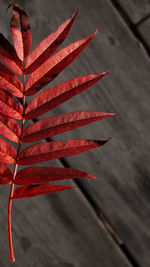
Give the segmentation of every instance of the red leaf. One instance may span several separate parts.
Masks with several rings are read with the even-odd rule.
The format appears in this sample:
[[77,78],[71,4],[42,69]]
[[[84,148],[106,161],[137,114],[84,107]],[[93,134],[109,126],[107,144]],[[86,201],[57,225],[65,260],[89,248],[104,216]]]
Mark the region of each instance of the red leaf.
[[21,104],[13,97],[8,93],[5,92],[1,90],[0,93],[0,113],[1,113],[11,118],[18,119],[22,119],[23,108]]
[[43,184],[45,185],[39,184],[35,185],[30,185],[22,186],[16,189],[13,195],[12,199],[15,199],[27,197],[32,197],[37,196],[43,194],[51,193],[71,189],[73,188],[73,186],[69,186],[55,185]]
[[19,154],[18,161],[17,163],[20,165],[24,165],[37,163],[55,159],[68,156],[74,155],[103,145],[109,140],[100,141],[92,140],[79,139],[75,139],[73,140],[67,140],[66,139],[65,144],[61,141],[49,142],[40,143],[32,145],[26,148]]
[[49,118],[45,118],[27,127],[23,133],[23,137],[22,142],[32,142],[47,138],[64,132],[69,131],[87,124],[94,122],[94,121],[103,119],[108,117],[114,115],[114,113],[109,113],[94,111],[75,111],[77,112],[72,112],[64,114],[54,116]]
[[55,108],[69,99],[85,90],[92,85],[101,79],[110,72],[108,71],[109,72],[97,73],[99,74],[94,74],[78,77],[60,84],[54,88],[50,88],[42,92],[38,95],[30,102],[25,111],[25,119],[31,119],[36,118],[41,115]]
[[21,135],[21,129],[17,122],[16,121],[16,120],[8,118],[9,117],[3,116],[1,113],[0,115],[0,134],[12,141],[17,143],[18,141],[19,143],[19,138]]
[[20,59],[18,57],[14,48],[4,36],[0,32],[0,59],[13,71],[17,74],[20,75],[22,74],[22,65]]
[[2,64],[0,62],[0,89],[1,89],[8,92],[13,95],[17,97],[22,97],[23,95],[23,87],[21,81],[17,78],[18,77],[14,74],[7,68]]
[[12,173],[9,168],[2,163],[0,163],[0,184],[8,184],[12,183],[12,176],[13,178]]
[[73,62],[73,61],[81,52],[88,44],[93,38],[95,36],[96,32],[95,33],[86,38],[84,38],[78,41],[59,51],[59,52],[49,59],[30,75],[27,81],[25,88],[25,95],[30,96],[35,94],[43,87],[52,80],[65,68],[71,63]]
[[14,164],[15,162],[15,161],[17,154],[15,149],[8,143],[2,139],[0,139],[0,162],[8,164]]
[[13,2],[8,7],[8,8],[12,6],[13,6],[13,16],[11,19],[10,24],[13,40],[15,48],[19,58],[23,61],[28,55],[30,51],[31,45],[31,33],[28,16],[25,11],[21,9],[17,3]]
[[82,171],[69,168],[51,167],[41,167],[35,166],[37,167],[31,167],[25,168],[19,171],[16,176],[15,183],[16,184],[18,185],[25,184],[39,183],[51,181],[68,179],[72,179],[76,178],[87,177],[95,179],[97,178],[93,176],[92,175]]
[[36,69],[42,64],[56,51],[67,36],[76,17],[78,12],[78,9],[77,11],[72,17],[68,19],[58,27],[56,31],[50,34],[34,49],[28,57],[26,62],[25,65],[25,73],[28,74],[32,72]]

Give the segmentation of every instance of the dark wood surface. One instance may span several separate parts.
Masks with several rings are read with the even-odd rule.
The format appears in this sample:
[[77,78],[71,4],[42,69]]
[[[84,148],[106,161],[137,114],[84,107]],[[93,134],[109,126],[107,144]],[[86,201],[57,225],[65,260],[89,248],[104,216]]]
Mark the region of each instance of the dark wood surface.
[[[67,158],[63,161],[66,165],[89,172],[96,176],[100,179],[94,181],[83,179],[78,182],[77,188],[70,191],[23,200],[15,200],[13,210],[13,229],[14,245],[17,262],[15,266],[88,267],[97,267],[102,266],[106,267],[125,266],[146,267],[150,266],[149,248],[150,244],[150,213],[149,204],[150,200],[149,191],[150,186],[149,173],[149,83],[150,79],[149,72],[150,65],[148,56],[139,45],[137,40],[118,11],[109,0],[86,1],[82,0],[72,1],[38,1],[33,0],[26,2],[18,1],[29,14],[33,33],[33,48],[45,37],[78,8],[80,12],[72,31],[62,47],[81,38],[90,35],[98,27],[99,33],[78,59],[52,82],[50,87],[68,79],[85,74],[94,73],[111,69],[113,73],[80,95],[65,103],[58,108],[41,117],[78,110],[96,110],[108,112],[116,112],[116,116],[55,137],[54,140],[80,138],[105,139],[112,136],[112,140],[102,148]],[[0,248],[0,260],[1,266],[8,266],[8,259],[6,215],[8,192],[7,187],[1,187],[0,202],[1,217],[0,224],[1,233]],[[117,233],[129,252],[127,253],[114,241],[95,212],[104,214],[109,224]],[[4,15],[8,2],[2,3],[1,30],[10,40],[10,36]],[[52,162],[43,165],[57,164],[62,166],[62,161]],[[91,204],[96,207],[96,212]]]
[[146,17],[149,17],[150,15],[150,4],[149,0],[116,0],[112,0],[112,2],[117,3],[121,6],[124,11],[129,17],[133,24],[137,24],[138,23]]
[[150,29],[150,18],[147,19],[142,23],[138,26],[138,30],[140,33],[143,39],[147,45],[150,50],[150,33],[149,35]]

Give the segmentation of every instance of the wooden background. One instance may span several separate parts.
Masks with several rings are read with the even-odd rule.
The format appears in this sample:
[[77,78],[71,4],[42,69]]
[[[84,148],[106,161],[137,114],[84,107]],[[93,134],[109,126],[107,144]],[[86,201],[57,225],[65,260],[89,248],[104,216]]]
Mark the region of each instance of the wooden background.
[[[80,12],[68,37],[61,47],[89,35],[98,29],[98,33],[92,42],[72,64],[48,86],[53,86],[59,83],[77,76],[109,70],[112,70],[111,74],[85,92],[75,97],[47,115],[58,114],[78,110],[96,110],[108,112],[114,112],[118,115],[102,121],[91,124],[67,133],[56,136],[53,140],[81,138],[103,139],[112,137],[111,141],[102,148],[94,150],[78,155],[55,161],[42,164],[52,166],[68,166],[86,171],[98,177],[97,181],[82,179],[69,183],[77,185],[75,189],[58,193],[27,199],[17,200],[13,202],[12,230],[16,260],[15,267],[21,267],[122,267],[150,267],[150,261],[150,165],[149,158],[150,144],[149,140],[150,132],[149,114],[150,92],[149,84],[150,80],[150,63],[149,59],[150,37],[149,33],[150,19],[150,0],[144,0],[55,0],[37,0],[23,1],[17,1],[29,15],[32,29],[33,41],[32,49],[45,37],[74,12],[79,7]],[[7,228],[7,205],[9,190],[8,186],[0,186],[0,266],[4,267],[9,266],[8,257]],[[7,15],[5,13],[9,0],[1,1],[0,20],[0,31],[10,40],[9,20],[12,14],[10,10]]]

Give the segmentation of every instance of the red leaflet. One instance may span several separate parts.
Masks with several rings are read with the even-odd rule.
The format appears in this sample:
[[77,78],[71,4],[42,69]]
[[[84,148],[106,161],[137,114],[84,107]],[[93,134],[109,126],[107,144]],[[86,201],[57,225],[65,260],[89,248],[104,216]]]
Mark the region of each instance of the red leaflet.
[[13,97],[8,93],[5,92],[1,90],[0,93],[0,113],[1,113],[11,118],[18,119],[22,119],[23,108],[21,104]]
[[96,32],[95,33],[74,43],[63,49],[56,54],[45,62],[36,70],[32,73],[28,79],[26,84],[25,89],[26,90],[25,95],[30,96],[35,94],[43,87],[52,80],[65,68],[71,63],[73,62],[73,61],[82,51],[89,43],[93,38],[95,36]]
[[45,185],[39,184],[35,185],[30,185],[22,186],[16,189],[13,195],[12,199],[15,199],[27,197],[32,197],[37,196],[43,194],[51,193],[71,189],[73,188],[73,186],[69,186],[55,185],[43,184]]
[[22,65],[20,59],[18,57],[14,48],[4,36],[0,32],[0,59],[13,71],[17,74],[20,75],[22,74]]
[[30,102],[25,111],[25,119],[31,119],[36,118],[41,115],[49,111],[50,110],[55,108],[69,99],[85,90],[92,85],[101,79],[110,72],[108,71],[109,72],[97,73],[99,74],[94,74],[78,77],[60,84],[54,88],[50,88],[42,92],[38,95]]
[[23,133],[23,137],[22,142],[32,142],[47,138],[64,132],[69,131],[87,124],[94,122],[94,121],[103,119],[110,116],[114,115],[114,113],[109,113],[94,111],[75,111],[77,112],[72,112],[64,114],[54,116],[49,118],[45,118],[27,127]]
[[19,58],[23,61],[28,55],[30,51],[31,45],[31,32],[29,23],[29,19],[26,13],[21,9],[17,3],[13,2],[7,7],[13,6],[13,16],[11,19],[10,24],[13,40],[15,48]]
[[8,92],[17,97],[22,97],[23,87],[21,81],[17,78],[15,74],[14,74],[7,68],[2,64],[0,62],[0,89],[4,90]]
[[92,176],[92,175],[82,171],[69,168],[53,167],[41,167],[35,166],[37,167],[31,167],[25,168],[19,171],[16,176],[15,183],[15,184],[19,185],[26,184],[40,183],[45,182],[58,180],[71,179],[85,177],[96,179],[96,177]]
[[63,23],[59,26],[55,32],[50,34],[34,49],[28,57],[25,64],[25,73],[28,74],[32,72],[36,69],[42,64],[56,51],[67,36],[76,17],[78,12],[78,9],[77,11],[72,17],[68,19]]
[[15,161],[17,154],[15,149],[8,143],[2,139],[0,139],[0,162],[8,164],[14,164],[15,162]]
[[17,120],[11,119],[1,114],[0,115],[0,134],[12,141],[17,143],[18,141],[19,143],[19,138],[21,135],[21,129],[17,122],[15,121]]
[[11,172],[9,168],[2,163],[0,163],[0,184],[8,184],[12,183],[12,177],[13,177]]
[[55,159],[68,156],[74,155],[103,145],[109,140],[98,141],[94,140],[77,139],[73,139],[75,140],[67,140],[66,139],[65,144],[61,141],[49,142],[35,144],[30,146],[26,148],[19,154],[17,163],[20,165],[24,165],[37,163]]

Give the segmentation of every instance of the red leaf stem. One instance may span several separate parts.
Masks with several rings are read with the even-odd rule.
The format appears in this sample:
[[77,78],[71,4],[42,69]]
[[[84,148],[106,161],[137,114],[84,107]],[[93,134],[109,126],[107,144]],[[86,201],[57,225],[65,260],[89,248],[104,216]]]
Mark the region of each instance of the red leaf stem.
[[[12,235],[11,222],[11,218],[12,200],[14,192],[15,183],[14,183],[16,176],[18,166],[17,159],[18,161],[18,156],[20,152],[21,144],[20,140],[22,136],[23,130],[25,120],[22,116],[21,125],[21,136],[20,134],[18,145],[16,157],[16,162],[14,166],[14,168],[12,180],[13,181],[11,185],[9,197],[8,204],[8,211],[7,215],[8,223],[8,234],[9,252],[9,256],[10,262],[15,262],[14,252],[13,248]],[[23,74],[23,116],[25,112],[25,97],[24,93],[25,89],[25,74]]]

